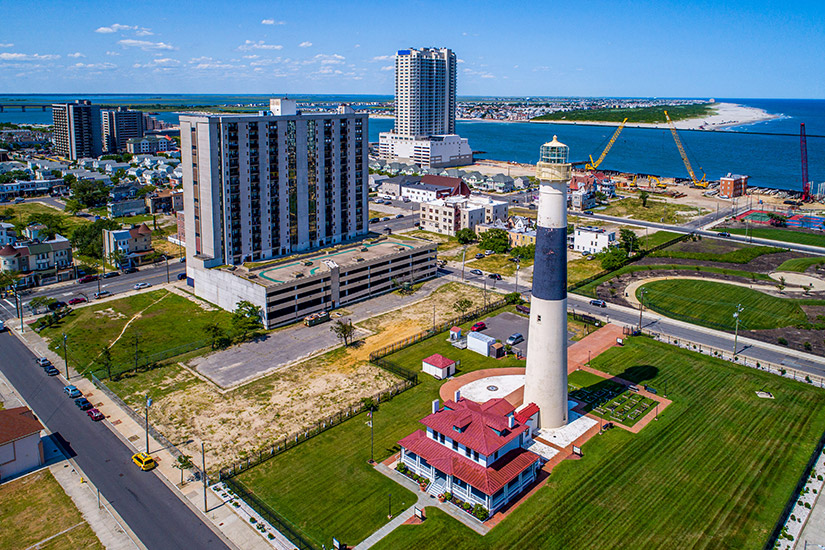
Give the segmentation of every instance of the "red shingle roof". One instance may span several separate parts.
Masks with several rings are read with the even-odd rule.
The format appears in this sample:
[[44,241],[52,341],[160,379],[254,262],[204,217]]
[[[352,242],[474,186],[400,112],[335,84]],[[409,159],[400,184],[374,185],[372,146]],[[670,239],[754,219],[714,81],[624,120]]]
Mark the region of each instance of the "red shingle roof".
[[525,407],[521,410],[515,413],[515,419],[520,423],[526,423],[528,419],[540,411],[539,407],[536,404],[531,402]]
[[452,195],[462,195],[469,196],[470,190],[466,183],[461,178],[433,175],[426,175],[421,177],[421,183],[429,184],[438,186],[449,187]]
[[423,360],[424,362],[437,368],[444,369],[448,368],[456,362],[439,354],[435,354]]
[[19,253],[12,245],[8,244],[1,248],[0,249],[0,256],[13,256]]
[[398,442],[403,448],[424,458],[429,464],[448,475],[456,477],[487,494],[492,495],[518,476],[522,472],[539,460],[539,456],[522,448],[511,450],[487,468],[427,437],[423,431],[417,431]]
[[43,428],[42,424],[35,418],[31,410],[26,407],[18,407],[6,410],[0,410],[0,445],[14,441],[35,433],[39,433]]
[[491,455],[524,432],[528,428],[520,423],[515,423],[513,429],[508,429],[508,416],[515,408],[504,399],[492,399],[482,404],[477,403],[461,397],[458,402],[447,400],[441,410],[422,419],[421,423],[437,432],[445,434],[463,445],[484,455]]

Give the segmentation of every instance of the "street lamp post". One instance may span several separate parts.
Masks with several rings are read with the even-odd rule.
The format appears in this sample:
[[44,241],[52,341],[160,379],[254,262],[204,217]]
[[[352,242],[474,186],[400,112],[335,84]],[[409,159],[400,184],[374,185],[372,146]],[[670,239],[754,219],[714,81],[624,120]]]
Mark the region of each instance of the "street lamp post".
[[66,376],[67,382],[70,378],[69,373],[69,366],[67,356],[67,341],[68,335],[65,333],[63,333],[63,342],[64,360],[66,372]]
[[639,332],[641,332],[642,328],[642,320],[643,306],[643,302],[645,290],[646,289],[642,288],[640,294],[639,320]]
[[520,266],[520,261],[518,264],[517,262],[515,281],[515,291],[518,295],[518,278]]
[[370,429],[371,443],[371,453],[370,464],[374,464],[374,412],[371,408],[368,412]]
[[464,281],[464,277],[465,265],[466,255],[467,245],[464,245],[462,255],[462,272],[461,270],[462,276],[461,274],[462,281]]
[[148,417],[149,409],[152,404],[152,399],[147,393],[146,397],[145,408],[145,433],[146,453],[149,454],[149,447],[148,426],[149,428]]
[[208,512],[207,495],[207,488],[208,486],[206,469],[205,462],[205,445],[202,441],[202,478],[203,482],[204,502],[204,513]]
[[164,255],[166,267],[166,272],[167,284],[171,283],[170,282],[169,266],[168,259],[168,255]]
[[737,309],[733,316],[735,320],[735,336],[734,343],[733,354],[735,357],[737,353],[738,335],[738,331],[740,319],[740,314],[744,308],[738,303]]

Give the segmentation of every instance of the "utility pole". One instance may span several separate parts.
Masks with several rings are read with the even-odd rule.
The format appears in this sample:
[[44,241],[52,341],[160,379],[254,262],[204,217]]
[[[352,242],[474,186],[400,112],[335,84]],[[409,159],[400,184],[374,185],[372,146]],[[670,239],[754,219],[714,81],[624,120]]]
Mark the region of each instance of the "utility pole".
[[463,282],[464,280],[464,275],[465,265],[466,255],[467,245],[464,245],[462,255],[462,265],[461,278]]
[[517,264],[515,278],[515,291],[518,295],[518,278],[520,266],[520,262],[518,263]]
[[67,382],[70,378],[69,373],[69,366],[67,356],[67,339],[68,337],[66,333],[62,333],[63,338],[63,342],[64,360],[66,372],[66,376]]
[[204,494],[204,513],[208,512],[207,495],[207,490],[208,486],[206,469],[205,462],[205,446],[202,441],[202,475]]
[[640,294],[639,320],[639,332],[641,332],[642,328],[642,322],[643,302],[645,290],[646,289],[642,288]]
[[[97,274],[96,276],[97,280],[98,296],[100,295],[101,289],[101,274]],[[105,272],[105,261],[101,259],[101,265],[103,265],[104,266],[104,270]]]
[[147,393],[145,404],[145,433],[146,453],[149,454],[149,445],[148,426],[149,428],[148,417],[149,409],[152,404],[152,400]]
[[167,284],[171,283],[170,282],[169,267],[168,259],[168,255],[165,254],[164,256],[166,265],[166,272]]
[[743,311],[743,307],[739,303],[736,311],[733,315],[736,323],[735,330],[735,336],[734,343],[733,354],[735,357],[737,353],[738,335],[738,331],[740,319],[740,315],[739,314]]
[[370,464],[374,464],[374,414],[372,408],[368,411],[368,415],[370,419],[369,423],[370,427],[371,443],[371,453]]

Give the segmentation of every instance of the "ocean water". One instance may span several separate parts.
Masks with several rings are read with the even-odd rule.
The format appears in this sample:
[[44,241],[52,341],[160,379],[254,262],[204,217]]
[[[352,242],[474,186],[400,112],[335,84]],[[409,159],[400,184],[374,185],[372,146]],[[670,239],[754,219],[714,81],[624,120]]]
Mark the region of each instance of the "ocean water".
[[[816,185],[825,181],[825,100],[806,100],[717,98],[717,101],[730,102],[763,109],[780,117],[772,120],[716,131],[679,131],[697,176],[704,172],[712,181],[730,172],[750,175],[751,186],[796,190],[802,189],[799,131],[800,122],[805,122],[808,140],[809,179]],[[616,128],[582,125],[480,122],[457,122],[457,132],[468,139],[473,150],[482,152],[477,156],[491,159],[533,163],[537,160],[539,147],[555,135],[570,147],[572,161],[586,160],[591,154],[596,159]],[[625,128],[601,166],[606,169],[666,176],[688,177],[669,129]],[[182,106],[260,102],[265,105],[271,95],[124,95],[84,95],[95,103],[118,104],[160,104]],[[386,101],[391,97],[384,95],[347,95],[343,96],[291,95],[298,101],[326,102],[330,104]],[[7,110],[0,114],[0,122],[31,123],[51,123],[51,112]],[[64,95],[0,95],[0,104],[19,103],[47,103],[75,99]],[[378,141],[378,133],[392,129],[392,119],[375,119],[370,120],[369,141]],[[159,112],[157,118],[177,124],[176,112]]]

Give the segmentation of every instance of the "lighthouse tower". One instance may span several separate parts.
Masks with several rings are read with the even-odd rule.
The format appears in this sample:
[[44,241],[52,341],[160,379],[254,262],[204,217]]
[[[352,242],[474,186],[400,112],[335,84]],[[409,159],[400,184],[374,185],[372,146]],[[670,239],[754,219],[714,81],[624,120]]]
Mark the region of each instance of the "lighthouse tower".
[[537,178],[540,183],[535,258],[530,309],[530,322],[524,394],[524,403],[536,403],[539,407],[539,429],[560,428],[568,423],[567,361],[567,268],[566,264],[567,248],[566,244],[567,226],[567,186],[570,179],[571,166],[568,162],[569,148],[554,137],[552,141],[542,145],[537,170]]

